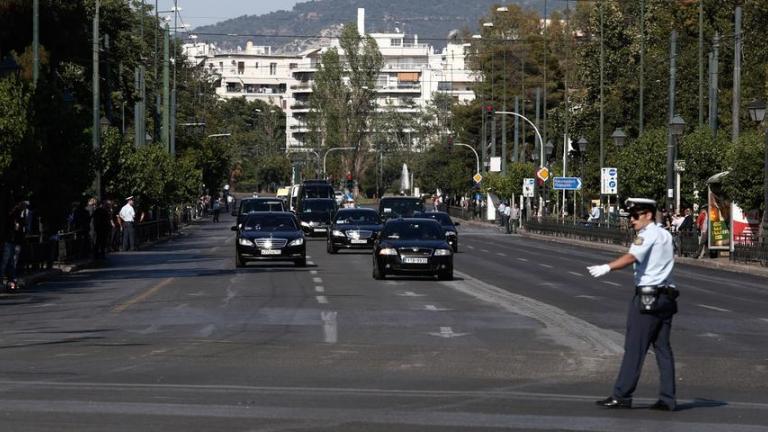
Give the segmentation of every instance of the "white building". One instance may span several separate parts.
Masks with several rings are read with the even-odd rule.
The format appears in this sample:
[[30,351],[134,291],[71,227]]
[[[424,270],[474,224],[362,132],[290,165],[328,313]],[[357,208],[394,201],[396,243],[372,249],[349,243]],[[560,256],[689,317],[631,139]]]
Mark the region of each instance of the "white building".
[[[261,99],[282,108],[286,114],[286,149],[303,148],[308,131],[307,118],[314,76],[323,53],[334,46],[343,58],[338,40],[331,40],[330,47],[310,50],[295,56],[273,55],[269,47],[255,46],[249,42],[246,48],[230,52],[219,52],[215,47],[203,49],[194,44],[184,45],[189,59],[198,64],[203,63],[210,72],[220,77],[220,84],[216,91],[222,98],[243,97],[250,99]],[[436,92],[448,93],[460,102],[468,102],[475,98],[472,85],[477,77],[465,65],[465,54],[468,44],[449,43],[441,52],[435,52],[433,47],[418,42],[418,35],[410,36],[398,31],[393,33],[370,33],[378,45],[383,57],[384,64],[376,82],[377,102],[380,111],[387,106],[393,107],[399,112],[416,113],[429,104]],[[364,34],[364,9],[358,9],[358,30]]]

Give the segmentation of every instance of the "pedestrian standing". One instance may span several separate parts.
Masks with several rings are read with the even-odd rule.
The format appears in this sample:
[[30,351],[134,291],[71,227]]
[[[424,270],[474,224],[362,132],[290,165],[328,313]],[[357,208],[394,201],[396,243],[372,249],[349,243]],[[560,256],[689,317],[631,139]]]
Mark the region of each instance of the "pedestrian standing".
[[510,204],[512,205],[507,205],[505,209],[505,227],[506,233],[511,233],[513,228],[512,215],[514,207],[514,204]]
[[19,260],[26,235],[27,226],[26,219],[27,205],[25,201],[21,201],[15,205],[9,213],[5,228],[5,241],[3,245],[2,263],[0,266],[0,276],[2,276],[9,289],[15,289],[18,265]]
[[120,209],[119,215],[123,232],[123,251],[136,250],[134,225],[135,217],[135,211],[133,206],[134,200],[133,196],[126,197],[126,204]]
[[94,229],[95,236],[94,239],[94,259],[105,259],[106,255],[107,245],[110,239],[110,235],[112,231],[113,224],[111,216],[111,204],[108,200],[104,200],[93,212],[92,222]]
[[631,408],[632,400],[641,372],[648,348],[653,345],[660,376],[660,387],[659,400],[649,408],[656,410],[673,411],[676,407],[675,369],[670,340],[672,319],[677,310],[676,298],[679,294],[672,281],[674,262],[672,236],[668,231],[653,222],[657,203],[652,199],[630,198],[627,203],[633,228],[637,234],[628,253],[607,264],[588,267],[590,274],[598,279],[611,271],[623,268],[632,264],[634,268],[635,294],[630,302],[625,339],[625,352],[611,396],[595,403],[606,408]]
[[214,199],[212,206],[213,216],[212,222],[219,222],[219,218],[221,210],[221,200],[218,198]]
[[696,225],[699,232],[699,247],[697,253],[697,258],[699,259],[703,258],[708,250],[708,228],[709,222],[708,206],[704,205],[701,209],[696,221]]
[[506,206],[504,202],[503,201],[499,204],[498,208],[499,220],[499,225],[503,227],[504,225],[505,227],[505,214]]

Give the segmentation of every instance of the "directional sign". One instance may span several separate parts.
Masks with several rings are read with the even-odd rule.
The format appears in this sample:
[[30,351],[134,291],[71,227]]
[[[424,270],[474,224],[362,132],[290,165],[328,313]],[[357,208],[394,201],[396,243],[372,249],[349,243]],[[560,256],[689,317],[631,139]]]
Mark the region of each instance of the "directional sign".
[[481,174],[480,173],[476,173],[472,178],[476,184],[481,182],[483,178]]
[[553,177],[553,189],[558,190],[581,190],[582,185],[582,181],[580,177]]
[[539,179],[544,182],[548,180],[549,178],[549,170],[545,167],[541,167],[537,172],[536,174]]
[[533,178],[524,178],[523,185],[523,196],[526,197],[534,197],[535,179]]
[[601,168],[601,194],[608,195],[614,195],[618,193],[618,173],[616,168]]

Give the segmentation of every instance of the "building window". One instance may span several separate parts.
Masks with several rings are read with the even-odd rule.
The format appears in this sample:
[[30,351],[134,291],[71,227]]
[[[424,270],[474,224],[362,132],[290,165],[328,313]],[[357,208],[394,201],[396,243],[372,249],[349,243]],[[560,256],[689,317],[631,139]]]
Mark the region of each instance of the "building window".
[[254,63],[254,68],[257,69],[258,69],[259,65],[259,63],[257,62]]
[[296,63],[290,63],[289,65],[289,69],[294,69],[298,68],[298,64]]
[[390,40],[390,42],[391,46],[396,47],[402,46],[402,39],[396,38],[394,38]]
[[276,75],[277,69],[277,63],[270,63],[270,75]]
[[245,66],[245,62],[241,62],[243,61],[237,63],[237,71],[238,75],[242,75],[244,74]]
[[453,90],[452,85],[452,83],[447,81],[442,81],[438,82],[438,91],[449,91]]
[[219,68],[222,72],[224,68],[223,67],[223,62],[219,62]]

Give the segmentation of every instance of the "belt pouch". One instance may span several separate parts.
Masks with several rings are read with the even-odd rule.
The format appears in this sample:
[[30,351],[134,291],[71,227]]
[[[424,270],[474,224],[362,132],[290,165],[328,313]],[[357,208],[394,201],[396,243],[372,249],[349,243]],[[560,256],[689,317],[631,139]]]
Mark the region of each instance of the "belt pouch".
[[638,305],[640,313],[652,313],[658,311],[658,303],[659,291],[657,287],[651,286],[643,286],[637,288],[637,292],[639,299]]

